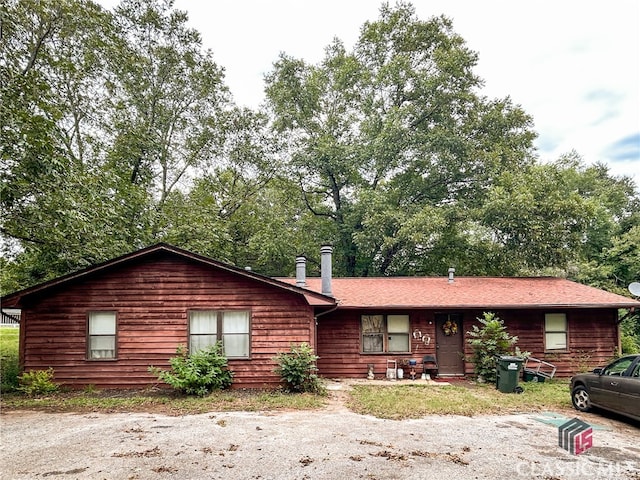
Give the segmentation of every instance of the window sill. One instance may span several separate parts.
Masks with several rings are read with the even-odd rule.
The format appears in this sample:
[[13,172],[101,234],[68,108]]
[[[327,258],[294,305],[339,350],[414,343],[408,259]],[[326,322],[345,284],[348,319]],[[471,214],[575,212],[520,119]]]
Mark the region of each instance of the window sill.
[[374,355],[381,356],[379,355],[391,356],[389,355],[398,356],[412,356],[412,352],[360,352],[361,355]]

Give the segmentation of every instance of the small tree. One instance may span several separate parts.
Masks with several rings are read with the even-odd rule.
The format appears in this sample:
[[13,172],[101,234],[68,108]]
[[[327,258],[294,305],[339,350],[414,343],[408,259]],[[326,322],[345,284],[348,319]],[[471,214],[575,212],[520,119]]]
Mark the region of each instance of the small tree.
[[315,363],[319,357],[314,354],[310,346],[305,343],[301,343],[298,347],[292,345],[289,353],[281,352],[273,359],[279,366],[273,371],[279,375],[285,384],[285,389],[290,392],[299,392],[322,393],[323,389],[320,381],[316,374],[317,368]]
[[203,349],[189,355],[185,346],[179,345],[176,351],[177,356],[169,360],[171,371],[162,370],[156,367],[150,366],[148,370],[161,380],[178,390],[189,395],[203,396],[213,391],[228,388],[232,382],[233,372],[229,371],[227,367],[228,363],[227,359],[222,353],[222,344],[218,343],[208,348]]
[[473,325],[472,330],[467,332],[468,337],[467,341],[471,346],[473,350],[473,355],[472,360],[474,364],[474,370],[478,377],[483,379],[488,382],[496,382],[496,360],[498,356],[508,354],[513,346],[517,343],[519,337],[509,335],[502,321],[493,313],[484,311],[483,318],[476,318],[482,326]]

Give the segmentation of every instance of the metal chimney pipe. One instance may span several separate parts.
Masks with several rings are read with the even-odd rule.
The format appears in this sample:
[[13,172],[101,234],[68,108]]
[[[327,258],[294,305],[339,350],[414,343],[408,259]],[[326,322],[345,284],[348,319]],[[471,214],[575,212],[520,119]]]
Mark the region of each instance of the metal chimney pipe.
[[332,289],[332,253],[333,249],[331,245],[321,245],[321,274],[322,286],[321,293],[325,295],[333,296]]
[[296,286],[301,287],[306,287],[306,256],[300,255],[295,258],[296,264]]
[[448,271],[448,283],[454,283],[454,277],[455,269],[453,268],[449,268]]

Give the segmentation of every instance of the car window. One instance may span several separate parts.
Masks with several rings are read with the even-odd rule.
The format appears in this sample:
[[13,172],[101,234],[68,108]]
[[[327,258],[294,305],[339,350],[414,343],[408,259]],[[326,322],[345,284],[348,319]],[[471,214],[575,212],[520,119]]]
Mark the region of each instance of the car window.
[[640,362],[635,365],[634,369],[631,374],[631,377],[640,378]]
[[623,372],[627,370],[631,364],[634,358],[623,358],[614,362],[609,365],[602,371],[602,375],[615,375],[620,376]]

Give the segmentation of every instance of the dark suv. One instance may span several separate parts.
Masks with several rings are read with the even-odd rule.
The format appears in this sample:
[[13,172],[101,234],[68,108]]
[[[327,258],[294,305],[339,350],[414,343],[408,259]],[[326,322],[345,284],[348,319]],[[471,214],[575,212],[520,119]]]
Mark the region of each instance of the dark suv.
[[586,412],[593,406],[635,419],[640,422],[640,354],[630,355],[619,358],[603,368],[595,368],[592,373],[579,374],[571,378],[571,396],[574,407],[578,410]]

